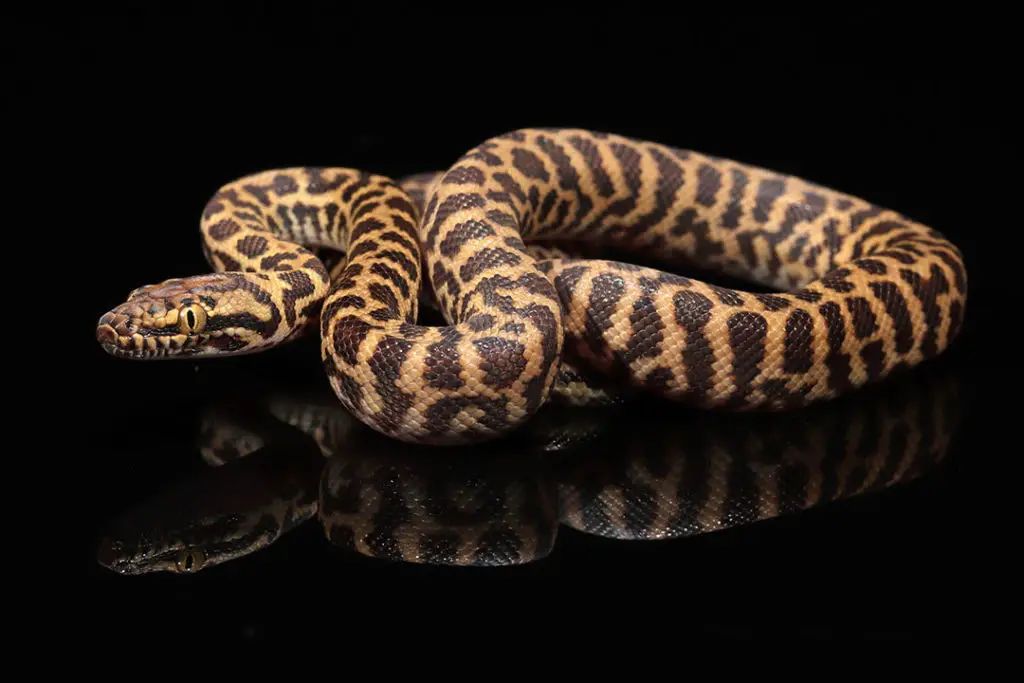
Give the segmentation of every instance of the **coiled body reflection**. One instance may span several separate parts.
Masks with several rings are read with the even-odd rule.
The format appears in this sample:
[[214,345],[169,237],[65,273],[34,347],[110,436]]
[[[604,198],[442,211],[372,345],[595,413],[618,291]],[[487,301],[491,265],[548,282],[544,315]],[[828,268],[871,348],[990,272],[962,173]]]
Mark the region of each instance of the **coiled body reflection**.
[[343,551],[397,562],[457,566],[497,566],[534,562],[550,554],[564,528],[617,540],[667,540],[756,523],[915,479],[945,458],[960,418],[960,398],[955,378],[910,378],[894,386],[788,414],[771,416],[693,414],[690,418],[665,417],[639,404],[598,410],[545,409],[527,430],[499,443],[444,450],[395,442],[352,420],[330,395],[280,393],[257,398],[259,419],[239,418],[239,412],[213,408],[200,435],[200,452],[211,467],[206,480],[178,488],[117,520],[100,546],[100,563],[124,574],[157,571],[191,572],[265,548],[290,529],[316,516],[329,543]]

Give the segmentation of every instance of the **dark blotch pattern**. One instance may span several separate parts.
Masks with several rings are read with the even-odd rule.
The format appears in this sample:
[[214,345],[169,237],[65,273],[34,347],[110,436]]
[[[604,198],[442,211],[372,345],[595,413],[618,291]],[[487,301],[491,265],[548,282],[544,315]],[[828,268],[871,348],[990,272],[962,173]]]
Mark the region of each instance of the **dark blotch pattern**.
[[468,283],[488,270],[506,265],[515,266],[522,262],[522,256],[504,249],[488,247],[471,256],[459,270],[459,277],[463,283]]
[[269,245],[268,239],[261,235],[247,235],[238,241],[235,246],[236,250],[240,253],[249,258],[255,258],[265,253]]
[[526,177],[546,182],[550,179],[550,175],[543,162],[538,156],[528,150],[521,148],[516,148],[512,150],[512,156],[513,166]]
[[845,279],[852,273],[848,268],[840,268],[832,271],[827,274],[818,281],[820,285],[837,292],[846,293],[853,290],[854,284]]
[[710,320],[713,302],[698,292],[684,290],[676,293],[673,298],[676,322],[686,330],[686,346],[681,354],[686,371],[687,384],[690,391],[698,401],[702,400],[713,385],[713,372],[714,354],[709,341],[704,332],[704,328]]
[[899,354],[904,354],[910,351],[913,345],[913,330],[909,310],[904,297],[895,283],[884,281],[870,283],[870,287],[874,294],[883,304],[887,313],[891,319],[896,333],[895,340],[895,349]]
[[727,322],[730,347],[733,353],[733,378],[736,385],[735,391],[728,401],[729,406],[743,406],[753,388],[753,382],[759,371],[759,367],[765,356],[765,341],[767,333],[767,321],[761,314],[743,311],[730,316]]
[[283,291],[284,313],[288,325],[294,325],[297,317],[296,304],[299,299],[312,295],[315,291],[315,287],[309,275],[302,271],[290,271],[281,273],[276,277],[289,286]]
[[632,333],[626,344],[625,361],[628,364],[639,358],[654,357],[661,353],[661,345],[663,341],[664,324],[654,305],[654,301],[649,296],[642,296],[635,301],[629,318],[632,328]]
[[427,347],[428,354],[425,359],[425,369],[423,377],[431,387],[450,390],[462,387],[464,383],[460,376],[463,369],[457,345],[462,342],[462,335],[453,327],[442,328],[442,340]]
[[441,242],[439,250],[442,255],[449,258],[457,256],[463,245],[473,240],[496,235],[493,228],[485,222],[477,220],[469,220],[455,225]]
[[785,327],[784,350],[784,371],[791,374],[805,373],[809,371],[813,364],[814,356],[812,346],[813,339],[814,321],[810,314],[804,310],[796,309],[787,318]]
[[855,336],[859,339],[863,339],[872,335],[878,328],[874,314],[871,309],[871,305],[869,301],[862,297],[854,297],[846,300],[847,308],[852,318]]
[[484,383],[498,389],[508,388],[519,378],[526,367],[525,346],[518,341],[499,337],[489,337],[476,340],[472,343],[482,358],[480,368],[485,372]]
[[[263,259],[259,263],[259,267],[264,270],[277,270],[281,268],[281,264],[287,261],[291,261],[296,259],[298,255],[287,252],[283,252],[278,254],[272,254]],[[325,275],[328,270],[325,269]]]
[[885,357],[883,343],[880,339],[865,345],[860,352],[860,356],[865,365],[869,381],[874,381],[880,377],[885,367]]
[[475,314],[468,319],[467,323],[472,330],[476,332],[480,332],[485,331],[493,327],[497,320],[491,314]]
[[382,428],[389,431],[398,429],[402,424],[414,397],[398,388],[395,382],[399,378],[409,350],[412,346],[411,342],[387,334],[379,343],[369,360],[368,365],[376,380],[375,388],[383,400],[384,408],[374,416]]
[[788,299],[780,296],[769,294],[755,294],[754,298],[760,302],[768,311],[776,311],[788,308],[789,304]]
[[938,352],[937,344],[939,328],[943,321],[936,297],[949,291],[949,283],[942,269],[937,265],[933,264],[929,278],[923,278],[918,272],[907,269],[900,270],[902,279],[910,285],[915,296],[920,304],[925,317],[926,331],[921,341],[921,352],[926,357],[934,357]]
[[701,204],[708,207],[714,206],[717,200],[716,198],[718,193],[722,187],[722,177],[720,172],[716,168],[702,163],[697,172],[698,185],[696,201]]
[[833,302],[826,302],[820,306],[819,311],[825,322],[827,330],[827,341],[829,349],[825,362],[829,373],[828,384],[829,388],[838,392],[843,392],[851,388],[850,374],[851,368],[849,355],[842,351],[842,346],[845,339],[845,321],[840,306]]
[[481,185],[485,179],[485,175],[483,171],[478,168],[471,166],[457,166],[447,172],[441,181],[445,184],[463,185],[470,184]]
[[224,219],[212,225],[208,230],[210,237],[218,241],[222,241],[227,239],[241,230],[241,225],[231,219]]
[[588,314],[585,323],[584,339],[593,352],[597,354],[602,354],[606,344],[603,338],[603,332],[611,326],[611,317],[617,308],[619,302],[625,291],[625,281],[618,275],[602,273],[594,277],[591,282],[591,291],[588,303]]

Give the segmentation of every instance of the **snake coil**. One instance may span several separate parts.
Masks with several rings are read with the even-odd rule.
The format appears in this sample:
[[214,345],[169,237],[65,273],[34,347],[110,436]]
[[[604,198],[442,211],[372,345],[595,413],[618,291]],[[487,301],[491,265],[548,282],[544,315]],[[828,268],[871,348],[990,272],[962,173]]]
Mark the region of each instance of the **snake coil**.
[[[960,330],[966,306],[967,274],[959,248],[932,228],[849,195],[764,169],[650,142],[576,129],[522,129],[492,138],[465,153],[446,172],[400,183],[379,175],[345,168],[296,168],[267,171],[237,180],[221,188],[207,204],[201,222],[205,255],[216,272],[141,287],[98,321],[97,338],[110,354],[129,358],[199,357],[256,352],[319,328],[324,369],[339,400],[361,421],[389,437],[416,443],[455,444],[499,438],[525,423],[550,398],[581,402],[592,373],[618,385],[698,407],[730,411],[783,410],[839,396],[933,357],[946,350]],[[695,264],[778,291],[765,294],[727,288],[629,263],[537,250],[545,241],[654,253],[679,264]],[[447,325],[417,325],[421,299],[435,302]],[[310,248],[344,249],[347,257],[331,274]]]

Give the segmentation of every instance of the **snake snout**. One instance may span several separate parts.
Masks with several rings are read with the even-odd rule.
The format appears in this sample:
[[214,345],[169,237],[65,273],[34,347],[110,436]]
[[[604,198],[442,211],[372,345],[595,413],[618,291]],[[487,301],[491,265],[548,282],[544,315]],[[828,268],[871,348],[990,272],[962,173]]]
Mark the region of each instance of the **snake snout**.
[[128,315],[115,310],[104,314],[98,321],[96,329],[96,338],[100,345],[109,350],[117,348],[119,344],[119,339],[130,336],[132,332],[131,320]]
[[101,330],[108,329],[116,335],[125,336],[132,334],[131,324],[131,317],[123,312],[116,311],[112,311],[105,314],[99,319],[97,331],[98,337]]
[[118,336],[113,327],[108,324],[102,322],[97,326],[96,333],[97,341],[102,345],[112,345],[117,343]]
[[120,573],[124,573],[124,568],[123,557],[124,549],[120,543],[113,539],[105,537],[99,542],[96,552],[96,558],[98,563],[102,566],[113,571]]

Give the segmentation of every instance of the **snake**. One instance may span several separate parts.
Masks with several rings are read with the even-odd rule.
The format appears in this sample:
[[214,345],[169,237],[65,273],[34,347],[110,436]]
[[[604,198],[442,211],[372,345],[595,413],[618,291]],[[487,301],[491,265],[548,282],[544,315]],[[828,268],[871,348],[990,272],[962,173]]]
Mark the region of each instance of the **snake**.
[[[552,554],[562,533],[579,533],[615,542],[674,542],[797,516],[807,511],[907,485],[929,474],[948,457],[961,422],[963,395],[952,372],[898,381],[892,390],[864,393],[781,415],[692,415],[683,421],[630,403],[598,408],[547,405],[529,425],[532,435],[438,453],[424,445],[398,443],[362,424],[341,407],[329,389],[231,393],[209,406],[196,438],[205,465],[199,473],[118,514],[105,528],[95,553],[99,564],[117,574],[131,576],[157,573],[192,574],[263,552],[305,523],[320,524],[324,540],[344,557],[359,556],[392,563],[468,567],[501,567],[536,562]],[[276,422],[294,429],[272,428]]]
[[[967,273],[962,251],[935,228],[855,196],[747,163],[609,133],[572,128],[524,128],[494,136],[469,150],[423,184],[421,209],[399,182],[382,175],[349,168],[283,168],[249,175],[221,187],[206,204],[200,220],[204,255],[215,271],[139,287],[99,319],[95,335],[106,352],[125,359],[194,358],[254,353],[318,331],[324,372],[339,401],[361,422],[394,440],[427,445],[460,445],[503,438],[527,423],[547,401],[585,402],[589,379],[704,410],[782,412],[838,398],[943,354],[960,332],[966,311]],[[637,256],[619,260],[534,252],[527,246],[545,242],[614,249]],[[693,265],[751,284],[734,289],[677,273]],[[420,324],[421,298],[436,303],[444,324]],[[346,257],[331,273],[312,250],[341,249]],[[673,266],[668,270],[634,262],[643,255],[657,255]]]

